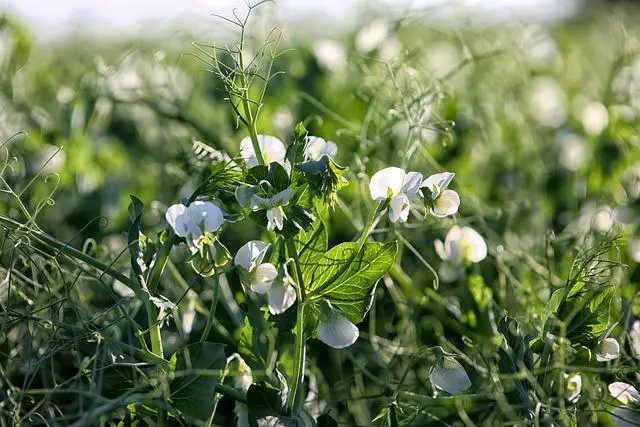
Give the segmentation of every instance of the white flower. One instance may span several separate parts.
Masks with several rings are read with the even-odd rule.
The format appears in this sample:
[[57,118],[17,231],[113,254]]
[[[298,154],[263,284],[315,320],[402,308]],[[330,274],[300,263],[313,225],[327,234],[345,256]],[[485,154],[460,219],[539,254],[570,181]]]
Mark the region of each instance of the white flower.
[[314,160],[319,160],[325,155],[326,155],[334,159],[337,154],[337,146],[334,142],[326,141],[322,138],[313,136],[306,137],[306,144],[305,148],[304,153],[309,159]]
[[332,40],[325,40],[327,39],[314,42],[312,49],[317,62],[321,67],[329,71],[339,71],[344,69],[347,64],[347,56],[344,47],[339,43]]
[[640,403],[640,394],[634,386],[630,384],[622,382],[612,382],[608,387],[610,394],[619,401],[624,404],[635,403]]
[[456,394],[465,390],[471,386],[471,382],[466,372],[460,363],[452,357],[448,356],[443,356],[431,369],[429,374],[432,384],[437,388],[451,394]]
[[431,192],[424,195],[431,205],[430,212],[433,216],[440,217],[444,217],[455,214],[458,210],[460,203],[460,199],[458,193],[453,190],[446,189],[456,174],[448,172],[443,172],[430,176],[421,183],[420,187],[428,189]]
[[[265,164],[269,164],[273,162],[279,163],[286,167],[285,159],[286,149],[282,141],[275,137],[267,135],[258,135],[258,142]],[[244,137],[240,143],[240,153],[246,164],[250,168],[259,164],[252,142],[251,137]]]
[[273,283],[278,276],[277,270],[272,263],[262,263],[269,246],[258,240],[254,240],[248,242],[239,249],[234,259],[235,265],[239,266],[249,273],[249,280],[251,289],[255,292],[261,294],[265,294],[269,292]]
[[576,374],[570,377],[565,374],[564,376],[567,381],[566,387],[567,391],[567,401],[573,404],[576,403],[579,399],[581,393],[582,387],[582,380],[580,375]]
[[601,102],[590,102],[582,108],[581,117],[581,121],[586,132],[592,135],[596,136],[602,133],[602,131],[609,125],[609,116],[607,108]]
[[[235,387],[246,392],[253,383],[252,373],[251,369],[242,359],[238,359],[239,364],[238,369],[238,373],[235,379]],[[236,401],[234,411],[237,418],[237,427],[250,427],[248,406],[246,404]]]
[[487,255],[487,247],[486,243],[480,234],[470,227],[460,227],[456,225],[451,228],[446,237],[444,243],[437,238],[434,243],[436,252],[440,258],[444,261],[439,270],[441,280],[448,282],[454,281],[457,277],[459,268],[463,266],[466,262],[477,263],[485,259]]
[[600,344],[600,348],[598,353],[596,355],[596,361],[609,361],[614,360],[618,358],[620,354],[620,348],[619,344],[616,339],[612,338],[605,338]]
[[357,33],[355,41],[356,50],[363,54],[367,54],[377,48],[387,39],[389,31],[389,25],[384,20],[377,20],[364,27]]
[[261,197],[256,194],[259,190],[259,186],[245,186],[237,187],[235,194],[240,205],[253,211],[257,211],[262,209],[266,209],[267,227],[270,231],[276,229],[283,230],[285,216],[283,209],[289,202],[293,190],[289,188],[279,192],[269,198]]
[[345,317],[329,307],[321,307],[320,321],[317,330],[317,334],[320,340],[331,347],[339,349],[345,348],[351,346],[359,338],[359,331],[356,325],[355,325]]
[[173,229],[175,234],[186,239],[192,253],[197,252],[201,239],[206,233],[215,232],[221,227],[224,221],[223,211],[215,204],[210,202],[196,201],[187,206],[180,204],[175,204],[169,207],[165,215],[166,220]]
[[290,308],[296,300],[296,292],[287,279],[274,282],[268,294],[268,305],[270,313],[274,315],[281,314]]
[[636,320],[633,324],[630,332],[631,346],[635,357],[640,359],[640,320]]
[[377,200],[383,200],[390,199],[389,208],[389,217],[392,222],[406,222],[410,211],[410,202],[418,193],[422,177],[421,173],[415,172],[405,172],[403,169],[395,167],[389,167],[376,172],[371,178],[369,186],[372,199]]

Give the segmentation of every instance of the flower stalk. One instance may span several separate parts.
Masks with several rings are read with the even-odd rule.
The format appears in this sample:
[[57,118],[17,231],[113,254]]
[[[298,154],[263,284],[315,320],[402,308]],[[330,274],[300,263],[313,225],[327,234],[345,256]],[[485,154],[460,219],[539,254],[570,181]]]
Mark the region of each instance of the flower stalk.
[[297,282],[295,287],[297,300],[297,306],[295,336],[294,361],[293,381],[287,397],[286,406],[287,410],[291,413],[295,413],[299,404],[300,398],[301,386],[303,381],[305,368],[306,338],[304,328],[304,305],[306,297],[304,290],[304,285],[296,247],[293,239],[287,239],[286,244],[288,255],[293,261],[292,272]]

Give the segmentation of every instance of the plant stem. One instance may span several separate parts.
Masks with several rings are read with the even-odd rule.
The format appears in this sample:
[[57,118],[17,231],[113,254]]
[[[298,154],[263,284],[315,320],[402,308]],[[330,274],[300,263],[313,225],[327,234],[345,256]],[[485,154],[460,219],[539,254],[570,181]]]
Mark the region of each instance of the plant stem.
[[288,239],[286,242],[288,256],[294,260],[293,269],[293,274],[298,282],[295,287],[297,300],[297,314],[295,330],[295,337],[293,383],[291,384],[286,404],[287,410],[291,413],[295,413],[299,404],[305,368],[306,338],[304,330],[304,304],[305,300],[304,289],[304,285],[302,279],[302,272],[299,264],[294,239]]
[[208,336],[212,328],[215,317],[216,310],[219,298],[220,291],[219,287],[220,287],[218,274],[214,274],[213,278],[214,282],[213,296],[206,325],[202,335],[201,334],[200,342],[204,342]]

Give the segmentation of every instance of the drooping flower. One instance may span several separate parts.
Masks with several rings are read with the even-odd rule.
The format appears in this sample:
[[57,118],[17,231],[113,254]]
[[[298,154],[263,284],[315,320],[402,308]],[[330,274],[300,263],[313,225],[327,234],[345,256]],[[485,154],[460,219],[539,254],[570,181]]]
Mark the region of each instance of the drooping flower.
[[267,229],[272,230],[277,229],[282,230],[284,226],[284,219],[286,218],[283,207],[288,205],[291,196],[293,191],[290,187],[277,193],[270,197],[263,197],[258,195],[259,187],[244,185],[237,188],[235,194],[240,205],[253,211],[266,210],[267,224]]
[[462,365],[454,358],[450,356],[440,356],[435,365],[431,367],[429,375],[432,384],[437,388],[451,394],[457,394],[469,388],[472,383]]
[[[259,145],[265,164],[269,164],[275,162],[282,164],[286,169],[285,155],[286,157],[286,149],[284,144],[277,137],[266,135],[257,135]],[[246,164],[250,168],[259,164],[253,145],[252,141],[250,137],[244,137],[240,143],[240,153]]]
[[261,241],[257,240],[253,240],[248,242],[239,249],[234,259],[235,265],[242,267],[248,273],[250,286],[253,291],[260,294],[267,294],[271,289],[272,285],[279,275],[276,268],[272,263],[263,263],[263,261],[269,246]]
[[275,281],[268,293],[268,306],[271,314],[275,315],[283,313],[291,307],[296,302],[296,294],[295,290],[287,278]]
[[351,346],[359,338],[359,331],[356,325],[355,325],[344,316],[334,309],[327,303],[321,305],[319,324],[317,328],[317,334],[320,340],[331,347],[339,349],[345,348]]
[[313,136],[306,137],[306,143],[304,151],[305,156],[312,160],[319,160],[326,155],[334,159],[337,154],[337,146],[334,142],[326,141],[322,138]]
[[423,193],[427,205],[431,214],[436,217],[444,217],[455,214],[458,210],[460,203],[460,198],[457,192],[447,188],[456,174],[448,172],[442,172],[430,176],[423,181],[420,186],[421,189],[426,189]]
[[620,354],[620,348],[619,344],[617,340],[613,338],[605,338],[600,344],[599,351],[596,355],[596,361],[609,361],[614,360],[618,358]]
[[192,253],[197,252],[205,234],[215,232],[221,227],[224,222],[224,218],[222,210],[215,204],[211,202],[196,201],[187,206],[180,204],[175,204],[169,207],[165,215],[166,220],[173,229],[176,235],[185,238]]
[[581,394],[582,386],[582,380],[581,375],[577,374],[570,376],[565,374],[564,376],[567,381],[566,386],[567,394],[567,398],[566,396],[568,402],[574,404],[579,400]]
[[380,201],[389,199],[389,217],[392,222],[406,222],[410,211],[410,202],[418,193],[422,176],[419,172],[405,172],[403,169],[395,167],[389,167],[376,172],[371,178],[369,186],[372,199]]
[[632,385],[624,382],[614,382],[608,385],[608,389],[611,395],[619,401],[624,404],[636,403],[640,403],[640,394],[636,388]]
[[440,267],[439,274],[442,281],[449,282],[454,281],[458,276],[461,268],[467,263],[477,263],[485,259],[487,255],[487,247],[486,243],[480,234],[470,227],[460,227],[456,225],[451,228],[446,237],[444,243],[437,238],[434,243],[436,252],[443,261]]
[[627,427],[640,425],[640,414],[637,408],[638,403],[640,403],[640,394],[634,386],[630,384],[622,382],[613,382],[608,387],[610,394],[625,406],[621,406],[614,409],[612,419],[615,424],[620,427]]

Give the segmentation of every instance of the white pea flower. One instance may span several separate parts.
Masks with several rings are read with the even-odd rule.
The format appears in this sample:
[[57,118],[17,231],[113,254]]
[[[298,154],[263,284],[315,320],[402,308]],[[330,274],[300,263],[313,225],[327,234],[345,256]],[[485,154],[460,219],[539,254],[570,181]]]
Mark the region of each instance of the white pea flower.
[[312,160],[320,160],[323,156],[327,155],[329,157],[334,159],[337,154],[337,146],[334,142],[326,141],[322,138],[313,136],[306,137],[306,143],[304,151],[305,156]]
[[[253,378],[251,369],[240,357],[238,360],[238,373],[235,379],[235,388],[242,390],[246,393],[253,382]],[[237,420],[237,427],[250,427],[249,416],[249,412],[246,403],[238,402],[236,401],[234,410]]]
[[429,376],[432,383],[435,387],[450,394],[457,394],[469,388],[472,383],[462,365],[454,358],[450,356],[442,356],[430,370]]
[[257,186],[239,186],[236,190],[235,195],[240,205],[253,211],[257,211],[262,209],[266,209],[267,227],[270,231],[276,229],[283,230],[285,216],[283,207],[287,205],[293,192],[291,187],[277,193],[271,197],[261,197],[256,194],[259,189]]
[[440,258],[444,261],[441,265],[439,271],[440,279],[446,282],[453,282],[458,276],[461,268],[466,262],[477,263],[485,259],[487,255],[487,247],[486,243],[480,234],[470,227],[460,227],[456,225],[451,228],[446,237],[444,243],[437,238],[434,243],[436,252]]
[[422,177],[421,173],[415,172],[405,172],[403,169],[395,167],[389,167],[376,172],[371,178],[369,186],[371,196],[373,200],[383,200],[390,199],[389,206],[389,217],[392,222],[406,222],[410,211],[410,202],[418,193]]
[[447,172],[442,172],[430,176],[421,183],[420,188],[425,188],[429,190],[424,196],[430,206],[430,213],[436,217],[444,217],[455,214],[458,210],[460,203],[460,198],[457,192],[447,188],[456,174]]
[[632,385],[627,383],[621,382],[614,382],[608,385],[608,389],[611,395],[619,401],[624,404],[636,403],[640,403],[640,394],[636,388]]
[[620,355],[620,348],[619,344],[616,339],[612,338],[605,338],[600,344],[599,352],[596,355],[596,361],[611,361],[617,359]]
[[261,241],[257,240],[253,240],[248,242],[239,249],[234,259],[235,265],[242,267],[249,275],[249,281],[251,289],[255,292],[261,294],[267,294],[271,289],[272,285],[279,275],[276,268],[272,263],[263,263],[263,261],[269,246]]
[[205,234],[217,231],[222,225],[224,221],[223,211],[215,204],[210,202],[196,201],[187,206],[180,204],[175,204],[169,207],[165,215],[166,220],[173,229],[176,235],[185,238],[192,253],[196,253]]
[[317,334],[320,340],[331,347],[339,349],[345,348],[351,346],[359,338],[359,331],[356,325],[335,310],[327,303],[321,306],[319,324],[317,328]]
[[286,277],[284,280],[274,282],[268,294],[268,306],[271,314],[276,315],[283,313],[291,307],[296,302],[296,294],[295,290]]
[[640,320],[635,320],[631,328],[630,335],[631,345],[633,353],[636,358],[640,358]]
[[[287,165],[285,161],[286,149],[282,141],[273,136],[265,135],[257,135],[258,142],[265,164],[269,164],[273,162],[279,163],[287,169]],[[246,164],[250,168],[259,164],[252,142],[251,137],[244,137],[240,143],[240,153]]]
[[567,391],[567,401],[572,404],[575,404],[579,399],[581,394],[582,388],[582,377],[578,374],[571,376],[564,374],[564,376],[567,381],[566,387]]

